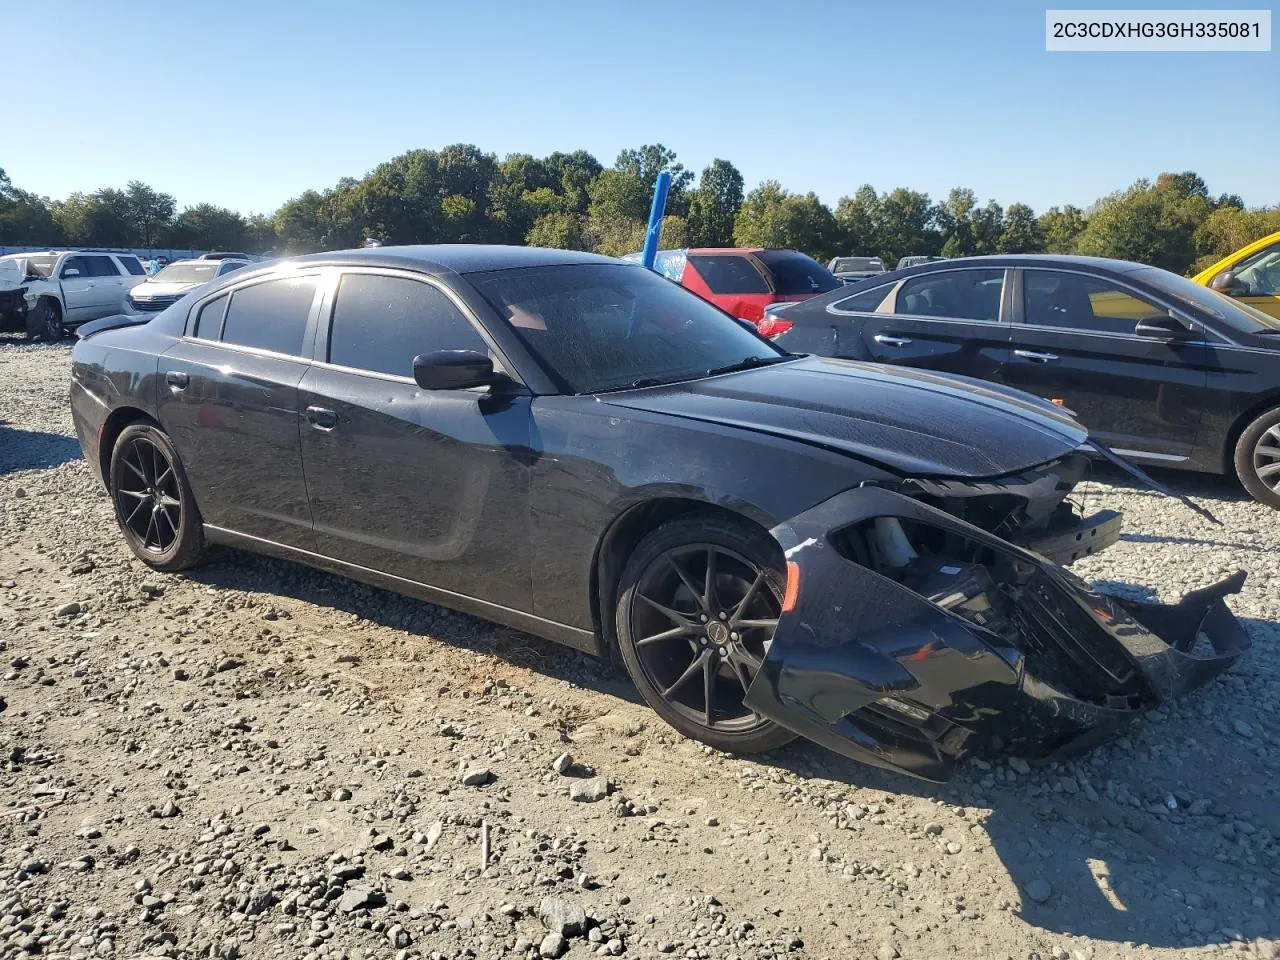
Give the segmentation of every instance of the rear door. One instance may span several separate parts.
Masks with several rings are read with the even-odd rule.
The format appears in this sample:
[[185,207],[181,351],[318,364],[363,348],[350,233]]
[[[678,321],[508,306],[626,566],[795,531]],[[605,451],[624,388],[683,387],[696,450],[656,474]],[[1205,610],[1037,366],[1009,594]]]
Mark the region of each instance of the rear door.
[[841,355],[862,356],[881,362],[915,367],[995,381],[1009,352],[1009,307],[1006,292],[1008,271],[998,267],[969,267],[919,274],[890,285],[877,285],[831,305],[829,311],[848,320],[840,329]]
[[1186,461],[1193,452],[1207,396],[1207,352],[1203,330],[1196,321],[1182,317],[1191,334],[1184,341],[1161,341],[1136,335],[1139,319],[1169,314],[1168,308],[1114,279],[1081,271],[1026,269],[1019,272],[1016,321],[1011,325],[1012,347],[1003,377],[1008,384],[1070,407],[1093,435],[1118,452],[1153,463]]
[[314,552],[315,545],[300,452],[300,410],[298,386],[310,364],[322,274],[318,271],[251,281],[194,307],[183,339],[159,359],[159,419],[177,446],[206,523],[249,536]]
[[433,280],[416,274],[385,270],[351,271],[343,274],[316,345],[317,361],[302,383],[302,451],[319,553],[356,565],[526,612],[533,608],[528,533],[529,488],[530,398],[526,393],[495,397],[483,389],[423,391],[413,379],[413,357],[438,350],[468,349],[488,353],[500,369],[503,361],[457,299]]

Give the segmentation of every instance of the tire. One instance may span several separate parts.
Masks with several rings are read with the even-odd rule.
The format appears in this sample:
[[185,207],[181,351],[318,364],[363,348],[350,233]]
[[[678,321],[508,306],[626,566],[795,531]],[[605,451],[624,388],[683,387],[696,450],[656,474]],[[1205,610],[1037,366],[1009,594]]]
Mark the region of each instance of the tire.
[[177,572],[202,563],[206,553],[201,516],[188,479],[170,439],[155,424],[132,423],[121,432],[113,448],[110,467],[110,490],[117,520],[128,546],[139,559],[154,569],[166,572]]
[[[741,701],[771,642],[784,590],[783,559],[776,545],[762,530],[715,515],[699,513],[673,519],[647,535],[635,548],[619,579],[615,620],[621,660],[645,701],[668,723],[684,735],[729,753],[757,753],[777,749],[796,736],[772,721],[749,712]],[[706,569],[712,553],[715,559],[711,604],[707,605]],[[706,707],[708,686],[712,692],[710,711]]]
[[39,301],[34,309],[29,311],[26,317],[26,338],[31,341],[43,339],[56,342],[62,339],[65,333],[62,323],[62,311],[56,301],[45,298]]
[[1234,455],[1234,465],[1236,473],[1247,492],[1256,500],[1273,508],[1280,509],[1280,407],[1276,407],[1261,414],[1244,429],[1237,442]]

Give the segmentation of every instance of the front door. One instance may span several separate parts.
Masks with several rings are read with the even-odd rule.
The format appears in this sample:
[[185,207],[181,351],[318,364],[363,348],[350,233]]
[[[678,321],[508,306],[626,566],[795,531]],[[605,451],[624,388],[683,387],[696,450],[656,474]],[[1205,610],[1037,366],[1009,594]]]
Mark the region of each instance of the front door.
[[[850,332],[858,337],[865,355],[876,361],[921,368],[989,380],[996,379],[1009,350],[1007,318],[1003,316],[1005,272],[1004,268],[963,268],[925,274],[909,278],[887,296],[897,298],[891,302],[878,301],[870,313],[852,320]],[[856,297],[875,299],[876,295],[869,291]],[[841,343],[847,339],[842,330]]]
[[302,382],[301,401],[304,412],[302,452],[319,553],[356,565],[526,612],[533,606],[528,540],[530,404],[528,395],[492,396],[483,390],[424,391],[413,381],[413,357],[441,349],[470,349],[493,354],[489,344],[448,293],[422,278],[389,270],[345,273],[335,294],[328,331],[321,330],[316,363]]
[[95,317],[97,279],[92,274],[88,256],[73,256],[66,259],[61,266],[58,278],[62,293],[64,308],[64,322],[74,326]]
[[206,524],[312,552],[315,546],[300,449],[300,412],[298,386],[310,363],[319,275],[305,275],[240,286],[200,306],[186,337],[161,357],[158,370],[159,420],[175,443]]
[[1007,384],[1059,403],[1074,411],[1093,436],[1117,451],[1151,463],[1188,461],[1193,451],[1207,394],[1207,353],[1202,329],[1191,330],[1186,341],[1163,341],[1138,336],[1135,331],[1138,320],[1168,314],[1168,310],[1106,278],[1080,272],[1028,269],[1021,274],[1022,294],[1012,330],[1012,350],[1003,372]]

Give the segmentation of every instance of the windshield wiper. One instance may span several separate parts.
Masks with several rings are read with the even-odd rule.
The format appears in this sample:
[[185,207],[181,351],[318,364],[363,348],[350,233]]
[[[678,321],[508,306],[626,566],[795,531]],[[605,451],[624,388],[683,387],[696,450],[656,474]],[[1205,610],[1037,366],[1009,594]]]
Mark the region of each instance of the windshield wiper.
[[761,357],[752,355],[734,363],[706,370],[706,376],[711,376],[765,366],[792,359],[790,356]]

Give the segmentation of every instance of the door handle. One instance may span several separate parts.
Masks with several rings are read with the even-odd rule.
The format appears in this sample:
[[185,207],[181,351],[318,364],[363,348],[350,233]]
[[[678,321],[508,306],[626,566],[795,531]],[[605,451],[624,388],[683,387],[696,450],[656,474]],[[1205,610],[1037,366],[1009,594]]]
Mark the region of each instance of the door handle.
[[316,429],[326,432],[333,430],[338,425],[338,417],[335,411],[317,406],[309,406],[306,410],[306,416],[309,423]]
[[1035,363],[1049,363],[1058,361],[1059,357],[1054,354],[1037,352],[1020,349],[1014,349],[1014,355]]
[[873,337],[874,341],[883,345],[895,347],[899,348],[909,346],[913,341],[909,339],[882,334],[878,334]]
[[176,392],[185,389],[189,384],[189,376],[187,373],[178,371],[168,371],[165,375],[165,379],[170,388]]

